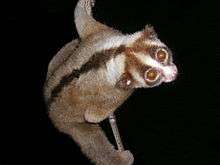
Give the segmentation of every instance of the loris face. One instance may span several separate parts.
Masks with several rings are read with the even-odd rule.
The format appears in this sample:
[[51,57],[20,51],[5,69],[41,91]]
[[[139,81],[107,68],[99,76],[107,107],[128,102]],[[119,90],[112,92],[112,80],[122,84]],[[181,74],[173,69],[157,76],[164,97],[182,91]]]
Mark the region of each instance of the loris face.
[[177,68],[173,61],[171,52],[167,47],[163,45],[159,45],[155,46],[156,45],[151,45],[148,49],[150,50],[145,50],[145,52],[134,53],[134,55],[141,64],[143,68],[140,68],[141,78],[142,78],[141,82],[143,81],[145,82],[144,87],[151,87],[159,85],[163,82],[169,82],[174,81],[177,75]]
[[164,82],[167,83],[172,81],[176,79],[177,75],[177,68],[173,61],[172,54],[169,48],[157,38],[157,36],[152,27],[146,27],[144,31],[142,32],[142,36],[138,39],[131,45],[127,47],[125,52],[126,56],[126,61],[125,72],[121,79],[129,89],[129,87],[134,88],[138,88],[142,87],[147,88],[157,86]]

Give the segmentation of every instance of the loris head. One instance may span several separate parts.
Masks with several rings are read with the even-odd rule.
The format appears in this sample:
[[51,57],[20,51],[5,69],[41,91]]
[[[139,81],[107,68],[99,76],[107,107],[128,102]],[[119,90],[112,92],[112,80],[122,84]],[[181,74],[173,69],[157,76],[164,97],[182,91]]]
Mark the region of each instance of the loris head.
[[[158,38],[153,28],[147,25],[144,30],[136,33],[132,35],[123,35],[119,32],[114,30],[103,24],[95,20],[92,16],[92,11],[91,9],[94,5],[95,0],[80,0],[77,5],[75,12],[75,21],[77,30],[81,39],[82,40],[90,38],[90,41],[94,36],[94,44],[90,47],[97,51],[97,52],[93,59],[88,64],[90,69],[93,66],[99,66],[102,64],[106,65],[107,71],[106,77],[108,82],[112,85],[117,85],[117,86],[125,89],[127,88],[152,87],[157,86],[163,82],[171,82],[176,78],[177,74],[177,69],[173,62],[172,54],[168,47],[162,42]],[[102,38],[99,43],[97,38]],[[87,70],[88,68],[86,64]]]
[[125,52],[125,62],[124,71],[118,81],[117,85],[125,89],[134,88],[138,88],[142,87],[147,88],[157,86],[164,82],[167,83],[173,81],[177,76],[177,66],[173,63],[173,59],[172,54],[169,48],[162,42],[158,38],[153,28],[147,25],[142,32],[135,34],[134,41],[126,45]]

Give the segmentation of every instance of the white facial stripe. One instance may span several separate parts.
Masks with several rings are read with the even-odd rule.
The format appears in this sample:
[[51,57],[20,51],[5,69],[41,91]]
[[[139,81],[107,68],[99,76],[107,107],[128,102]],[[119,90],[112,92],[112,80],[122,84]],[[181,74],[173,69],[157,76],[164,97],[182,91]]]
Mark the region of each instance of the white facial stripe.
[[116,58],[113,58],[107,62],[106,66],[107,68],[107,79],[111,84],[115,84],[118,79],[120,76],[121,75],[123,74],[125,66],[125,55],[121,55],[123,54],[116,56]]
[[163,65],[159,63],[159,62],[155,60],[149,55],[144,54],[140,53],[135,53],[135,55],[142,63],[152,67],[159,68],[161,68],[162,70],[163,66]]
[[111,37],[106,39],[100,43],[98,43],[94,46],[96,46],[96,51],[100,51],[112,48],[116,48],[122,45],[130,46],[128,45],[130,45],[139,38],[141,37],[141,32],[136,32],[138,33],[135,33],[131,35],[115,36]]
[[146,84],[144,78],[140,76],[140,74],[135,70],[131,70],[130,72],[132,76],[139,84],[138,83],[139,86],[137,87],[142,87],[146,86]]

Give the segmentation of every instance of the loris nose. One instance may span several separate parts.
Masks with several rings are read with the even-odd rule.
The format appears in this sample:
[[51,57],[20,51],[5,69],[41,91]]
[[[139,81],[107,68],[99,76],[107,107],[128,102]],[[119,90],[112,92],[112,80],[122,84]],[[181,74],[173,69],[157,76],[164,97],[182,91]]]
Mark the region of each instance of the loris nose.
[[176,65],[173,64],[173,65],[163,67],[163,68],[162,71],[163,69],[164,82],[170,82],[176,79],[178,72]]

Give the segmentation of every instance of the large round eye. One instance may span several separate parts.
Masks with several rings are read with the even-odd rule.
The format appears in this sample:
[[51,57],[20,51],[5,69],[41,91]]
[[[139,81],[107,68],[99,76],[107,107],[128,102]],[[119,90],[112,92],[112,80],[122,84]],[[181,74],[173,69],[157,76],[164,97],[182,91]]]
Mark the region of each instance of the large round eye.
[[168,54],[166,50],[162,49],[161,49],[157,51],[156,54],[156,59],[160,62],[165,62],[168,58]]
[[152,69],[148,69],[145,73],[145,80],[153,82],[152,81],[158,80],[157,79],[159,76],[159,72],[154,68],[150,68]]

